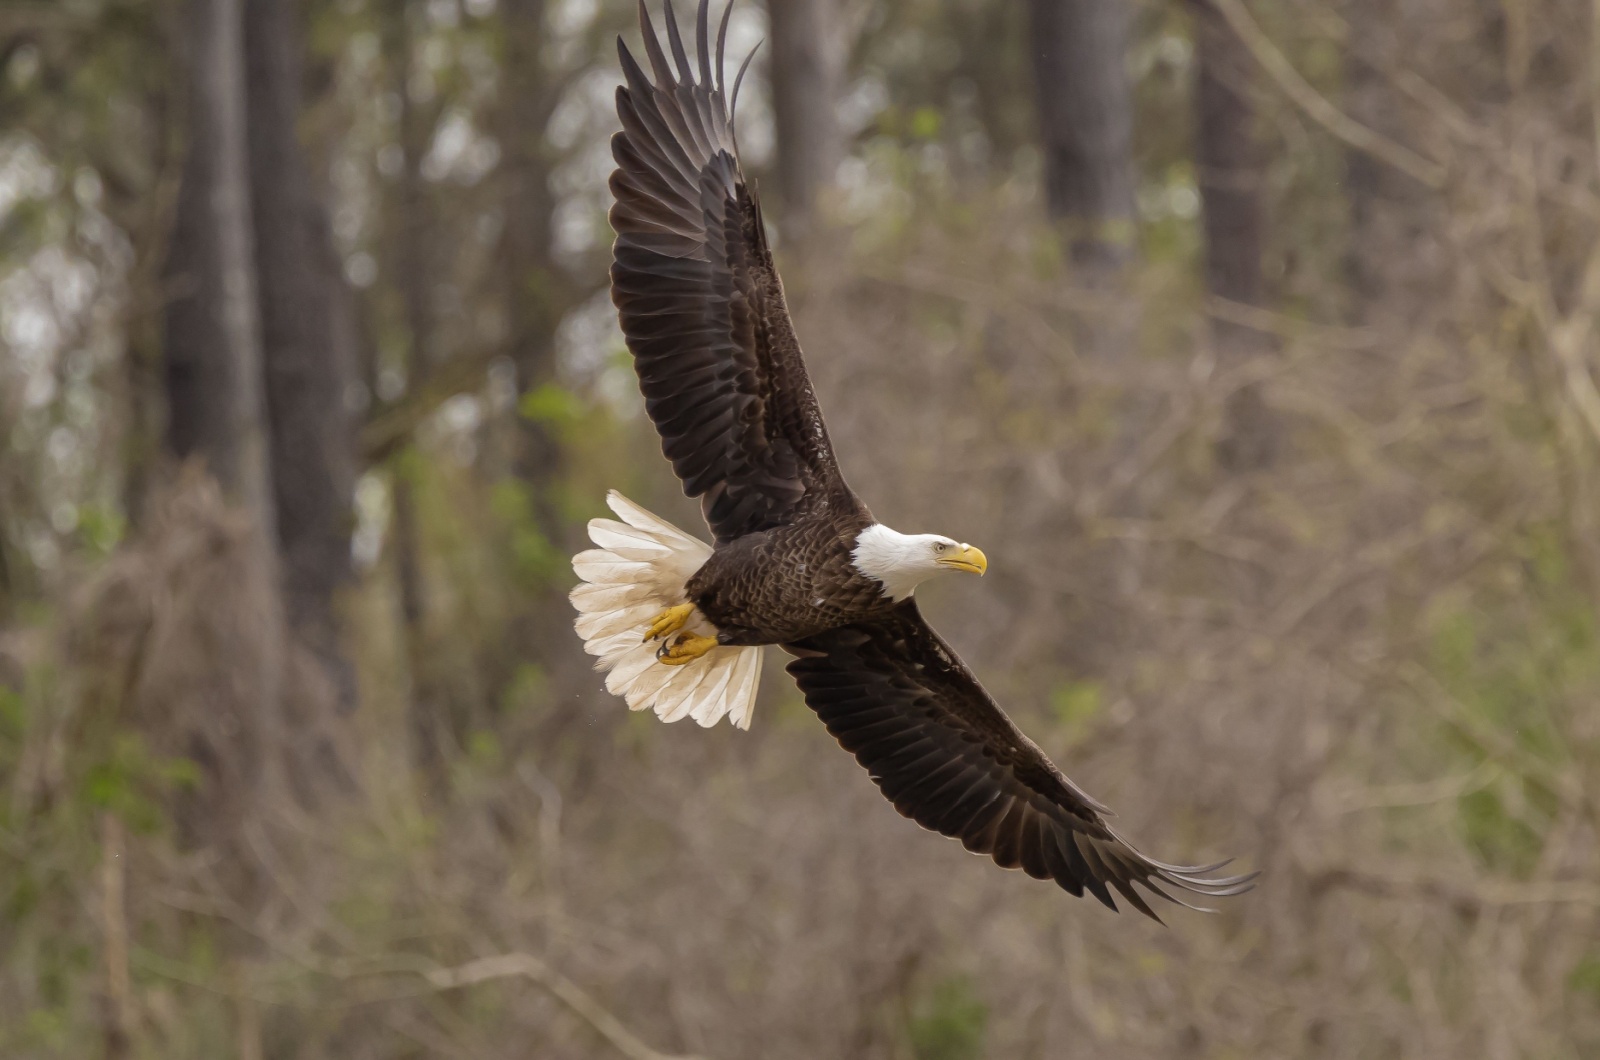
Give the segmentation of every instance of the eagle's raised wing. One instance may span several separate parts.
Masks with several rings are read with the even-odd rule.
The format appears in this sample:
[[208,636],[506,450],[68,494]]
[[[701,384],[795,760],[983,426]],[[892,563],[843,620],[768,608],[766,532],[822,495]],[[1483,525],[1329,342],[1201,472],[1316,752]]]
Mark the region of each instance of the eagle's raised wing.
[[674,75],[641,0],[639,13],[646,54],[655,75],[652,83],[619,38],[619,52],[627,83],[616,92],[622,129],[611,141],[617,168],[609,182],[616,201],[609,218],[616,233],[611,291],[651,418],[688,496],[701,498],[702,511],[718,543],[789,522],[800,512],[825,503],[856,503],[840,477],[775,272],[755,194],[740,172],[722,66],[728,17],[725,12],[717,37],[715,78],[709,49],[707,0],[701,0],[697,18],[698,80],[684,48],[670,1],[665,4],[665,19],[676,71]]
[[1105,808],[1079,789],[1011,722],[946,643],[922,619],[914,601],[909,598],[884,619],[842,627],[785,647],[799,656],[788,666],[809,704],[840,744],[854,755],[899,812],[1008,868],[1021,868],[1031,877],[1053,880],[1075,896],[1087,891],[1115,911],[1112,888],[1143,913],[1160,920],[1132,885],[1137,884],[1165,899],[1186,904],[1167,890],[1220,898],[1250,889],[1256,874],[1221,877],[1208,875],[1222,866],[1176,866],[1154,861],[1127,844],[1104,820]]

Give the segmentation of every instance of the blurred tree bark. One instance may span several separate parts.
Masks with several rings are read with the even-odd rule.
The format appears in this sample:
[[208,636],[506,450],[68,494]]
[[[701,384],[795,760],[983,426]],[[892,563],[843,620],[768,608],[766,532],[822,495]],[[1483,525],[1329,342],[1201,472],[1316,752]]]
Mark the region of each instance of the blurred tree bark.
[[793,235],[803,239],[814,226],[818,195],[832,184],[845,148],[836,112],[844,67],[839,0],[769,0],[768,5],[772,42],[771,85],[776,133],[776,178],[783,219]]
[[[552,258],[552,219],[556,203],[550,184],[552,161],[545,131],[560,93],[540,47],[548,35],[546,0],[501,0],[504,40],[504,90],[498,114],[505,223],[500,249],[505,283],[504,291],[509,350],[515,370],[518,395],[527,394],[555,379],[555,331],[570,302],[570,295]],[[543,532],[553,537],[559,524],[546,493],[561,467],[560,447],[545,425],[519,415],[513,464],[518,477],[533,490],[532,502]]]
[[[411,0],[391,0],[386,6],[384,29],[385,48],[399,105],[398,140],[401,156],[397,197],[389,213],[390,249],[396,289],[401,293],[409,342],[406,374],[410,390],[418,390],[437,366],[432,271],[430,263],[431,207],[421,169],[432,122],[418,107],[410,89],[414,56]],[[393,550],[399,593],[400,612],[410,679],[408,711],[412,758],[433,797],[442,796],[446,780],[443,735],[446,721],[427,666],[426,589],[420,563],[420,530],[412,472],[403,449],[392,465]]]
[[166,715],[150,721],[179,731],[155,733],[198,763],[206,779],[200,791],[185,795],[177,812],[180,831],[193,844],[213,849],[226,866],[231,896],[252,910],[263,892],[260,865],[241,848],[244,823],[259,813],[264,790],[276,775],[282,739],[286,653],[261,352],[249,174],[243,9],[241,0],[190,0],[184,24],[187,92],[187,148],[164,273],[166,291],[165,340],[169,448],[178,457],[197,458],[220,484],[230,506],[248,518],[248,531],[231,551],[237,564],[230,572],[235,599],[200,618],[206,643],[238,644],[236,653],[199,653],[195,684],[207,690],[205,716]]
[[[1347,148],[1345,154],[1345,181],[1350,227],[1350,235],[1345,262],[1346,276],[1352,296],[1351,315],[1354,322],[1365,322],[1381,288],[1381,241],[1377,228],[1377,204],[1386,182],[1400,178],[1388,175],[1384,166],[1367,152]],[[1381,92],[1381,81],[1371,64],[1371,51],[1376,33],[1374,22],[1382,15],[1378,0],[1353,0],[1349,6],[1350,26],[1344,69],[1346,106],[1353,119],[1367,124],[1376,117],[1376,98]]]
[[[1264,305],[1262,258],[1264,221],[1263,162],[1255,134],[1255,110],[1250,94],[1254,62],[1238,38],[1208,0],[1198,0],[1193,4],[1196,51],[1195,114],[1195,160],[1202,206],[1206,286],[1212,297],[1247,306]],[[1225,408],[1226,424],[1217,451],[1223,466],[1233,470],[1255,470],[1270,464],[1277,446],[1277,429],[1257,385],[1247,384],[1232,393]],[[1220,365],[1234,367],[1269,349],[1263,333],[1214,312],[1209,324]]]
[[1376,219],[1379,213],[1380,187],[1384,181],[1384,167],[1367,153],[1350,149],[1346,154],[1346,184],[1350,226],[1350,240],[1345,264],[1347,281],[1351,292],[1350,317],[1352,324],[1370,322],[1373,307],[1383,291],[1381,255],[1377,251],[1382,242]]
[[106,173],[104,202],[108,216],[129,235],[133,257],[127,276],[127,293],[124,311],[126,351],[122,368],[123,407],[129,424],[123,449],[122,504],[130,525],[137,526],[163,454],[164,311],[166,300],[162,277],[178,183],[170,162],[174,146],[171,135],[174,95],[182,89],[167,78],[158,79],[141,94],[139,110],[153,132],[148,138],[148,171],[161,177],[147,184],[110,156],[95,161],[97,172]]
[[[1422,202],[1422,185],[1366,150],[1345,149],[1345,183],[1349,222],[1349,239],[1345,260],[1345,273],[1351,294],[1350,317],[1353,323],[1368,324],[1386,301],[1404,305],[1406,300],[1389,298],[1406,268],[1415,268],[1415,254],[1426,233],[1426,212]],[[1408,142],[1393,93],[1389,92],[1381,66],[1395,53],[1392,28],[1399,16],[1393,0],[1350,0],[1345,13],[1349,28],[1344,64],[1345,109],[1356,122],[1401,143]]]
[[265,540],[271,541],[273,504],[262,371],[245,126],[245,86],[241,0],[191,0],[187,15],[188,147],[163,277],[170,296],[165,312],[166,388],[168,403],[167,443],[176,456],[199,456],[233,501],[258,516]]
[[1124,66],[1131,8],[1121,0],[1029,0],[1036,101],[1044,151],[1046,196],[1050,213],[1066,230],[1073,259],[1094,273],[1106,273],[1126,263],[1133,253],[1134,191],[1131,161],[1132,104],[1129,80]]
[[415,49],[411,24],[412,0],[392,0],[387,28],[387,47],[393,67],[394,91],[398,100],[398,142],[401,162],[398,175],[398,208],[391,216],[391,233],[396,283],[404,306],[404,318],[409,337],[408,388],[418,388],[438,365],[439,356],[433,345],[436,322],[433,292],[434,272],[430,258],[433,212],[421,167],[433,129],[432,116],[421,109],[410,90]]
[[[1198,0],[1193,11],[1196,49],[1196,123],[1195,156],[1202,206],[1207,290],[1215,296],[1251,306],[1262,304],[1263,287],[1261,263],[1263,223],[1262,188],[1262,163],[1254,132],[1255,112],[1249,93],[1253,60],[1223,20],[1205,0]],[[1230,332],[1230,325],[1218,320],[1218,332]],[[1246,330],[1233,325],[1232,333]]]
[[296,129],[301,107],[299,56],[303,48],[288,0],[245,0],[249,153],[266,399],[271,425],[271,452],[283,583],[288,617],[301,640],[316,654],[347,708],[355,703],[354,674],[340,649],[334,594],[350,577],[351,500],[355,475],[354,426],[345,404],[353,357],[340,341],[335,306],[343,281],[325,245],[329,239]]

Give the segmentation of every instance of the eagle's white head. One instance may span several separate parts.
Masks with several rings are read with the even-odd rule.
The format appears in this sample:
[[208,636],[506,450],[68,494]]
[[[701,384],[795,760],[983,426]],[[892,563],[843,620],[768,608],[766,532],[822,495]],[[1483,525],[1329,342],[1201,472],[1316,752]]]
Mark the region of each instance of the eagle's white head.
[[885,594],[897,601],[910,596],[921,582],[935,575],[950,571],[963,571],[982,575],[987,569],[987,559],[980,549],[944,536],[931,534],[906,535],[880,524],[873,524],[859,533],[853,552],[853,564],[858,571],[881,582]]

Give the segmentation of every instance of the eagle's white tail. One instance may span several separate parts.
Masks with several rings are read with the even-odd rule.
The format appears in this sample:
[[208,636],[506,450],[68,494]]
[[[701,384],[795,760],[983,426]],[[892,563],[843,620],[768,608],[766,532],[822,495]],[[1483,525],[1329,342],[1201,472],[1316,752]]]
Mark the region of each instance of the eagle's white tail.
[[[572,563],[581,581],[569,595],[579,614],[575,626],[587,652],[598,657],[596,669],[607,673],[606,690],[625,699],[631,710],[652,709],[666,723],[689,717],[708,728],[725,715],[741,730],[749,727],[761,666],[761,648],[720,646],[683,665],[667,665],[656,660],[657,643],[642,640],[651,620],[662,610],[685,603],[684,585],[712,553],[711,547],[665,522],[612,490],[608,494],[608,505],[624,522],[596,518],[588,524],[589,535],[598,548],[578,553]],[[716,633],[696,610],[685,628],[705,637]]]

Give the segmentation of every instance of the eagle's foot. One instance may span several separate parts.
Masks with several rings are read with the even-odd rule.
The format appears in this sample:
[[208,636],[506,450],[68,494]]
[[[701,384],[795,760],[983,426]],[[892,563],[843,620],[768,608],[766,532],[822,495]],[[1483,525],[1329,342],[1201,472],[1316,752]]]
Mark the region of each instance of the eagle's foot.
[[692,615],[695,605],[691,603],[684,603],[662,611],[653,618],[649,627],[643,638],[644,641],[656,640],[670,635],[682,629]]
[[660,647],[656,654],[659,661],[667,665],[682,665],[702,656],[719,645],[719,641],[714,637],[703,637],[690,632],[685,632]]

